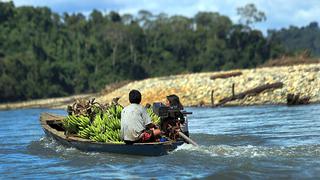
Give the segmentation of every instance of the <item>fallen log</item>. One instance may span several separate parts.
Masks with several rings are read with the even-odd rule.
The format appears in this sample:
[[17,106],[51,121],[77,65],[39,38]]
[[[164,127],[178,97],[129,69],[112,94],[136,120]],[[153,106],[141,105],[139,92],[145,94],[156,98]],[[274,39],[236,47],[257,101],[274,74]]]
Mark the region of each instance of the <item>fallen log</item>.
[[[218,102],[215,106],[221,106],[228,102],[239,99],[242,99],[246,97],[247,96],[254,96],[266,90],[272,89],[276,89],[284,87],[282,82],[277,82],[275,83],[269,84],[269,83],[259,86],[241,93],[237,94],[232,94],[232,96],[224,98]],[[233,93],[234,93],[234,85],[233,87]]]
[[304,97],[300,97],[300,96],[298,93],[297,95],[293,94],[288,94],[287,97],[287,105],[296,105],[309,104],[310,98],[309,96]]
[[231,77],[239,76],[242,75],[242,72],[231,72],[227,73],[222,73],[215,75],[211,76],[210,79],[212,80],[220,78],[223,79]]

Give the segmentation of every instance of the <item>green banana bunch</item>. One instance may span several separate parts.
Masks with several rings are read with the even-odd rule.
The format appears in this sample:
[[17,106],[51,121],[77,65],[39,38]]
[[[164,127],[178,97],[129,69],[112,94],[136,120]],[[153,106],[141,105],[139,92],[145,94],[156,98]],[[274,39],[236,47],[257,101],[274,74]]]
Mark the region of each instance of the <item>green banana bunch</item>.
[[[92,114],[80,115],[81,116],[71,115],[67,116],[63,121],[63,126],[68,133],[77,134],[79,137],[92,140],[92,141],[101,142],[124,143],[121,139],[120,133],[121,125],[121,112],[123,108],[121,105],[111,105],[104,111],[96,111],[93,117]],[[93,119],[91,123],[90,118]]]
[[80,128],[79,132],[78,133],[79,137],[86,139],[91,139],[89,138],[93,135],[93,131],[92,126],[89,126],[85,128],[81,127]]
[[107,139],[105,134],[101,133],[97,133],[99,134],[95,134],[95,135],[90,137],[91,140],[99,142],[106,142],[106,138]]
[[118,130],[111,131],[107,131],[105,135],[107,136],[107,138],[106,142],[122,142],[120,136],[120,129],[116,129]]
[[152,107],[151,108],[147,108],[147,110],[146,110],[148,114],[151,118],[151,120],[155,125],[159,125],[160,123],[160,117],[153,112]]
[[69,116],[68,115],[65,119],[64,118],[62,122],[63,126],[68,134],[73,134],[77,133],[78,130],[77,121],[75,120],[73,115]]
[[104,117],[104,121],[106,125],[107,126],[112,130],[116,130],[121,128],[121,120],[118,118],[113,116],[109,116],[105,115]]
[[77,134],[80,129],[80,127],[87,127],[90,123],[90,122],[89,118],[81,115],[79,116],[74,115],[70,115],[62,121],[63,125],[63,126],[68,133],[73,134]]
[[107,114],[104,114],[100,115],[96,115],[96,116],[92,125],[93,126],[91,135],[88,137],[92,140],[100,142],[121,142],[120,133],[120,119],[117,118],[113,116],[111,116]]
[[89,117],[83,116],[79,116],[78,119],[78,124],[79,128],[81,127],[85,128],[83,127],[86,127],[90,125],[90,121]]
[[109,106],[107,110],[106,111],[106,112],[108,115],[109,116],[115,117],[119,119],[121,118],[121,113],[123,109],[124,108],[120,105],[113,105]]

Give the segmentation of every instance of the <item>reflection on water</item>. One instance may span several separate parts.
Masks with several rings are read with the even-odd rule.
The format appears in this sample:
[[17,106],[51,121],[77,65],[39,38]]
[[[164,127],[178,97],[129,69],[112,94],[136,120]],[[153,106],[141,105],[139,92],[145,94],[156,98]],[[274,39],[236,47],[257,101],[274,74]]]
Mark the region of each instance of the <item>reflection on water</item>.
[[38,121],[39,113],[48,111],[65,115],[64,111],[55,110],[35,109],[4,111],[0,111],[0,167],[1,178],[50,178],[54,179],[67,178],[134,178],[161,178],[165,179],[177,177],[182,178],[230,178],[251,179],[260,178],[296,178],[300,179],[320,177],[320,105],[309,105],[291,107],[279,106],[233,107],[212,109],[208,108],[192,108],[186,109],[194,113],[189,117],[191,136],[200,146],[194,147],[188,144],[184,144],[168,155],[160,157],[151,157],[135,156],[105,153],[92,153],[82,152],[73,148],[66,148],[49,138],[45,137]]

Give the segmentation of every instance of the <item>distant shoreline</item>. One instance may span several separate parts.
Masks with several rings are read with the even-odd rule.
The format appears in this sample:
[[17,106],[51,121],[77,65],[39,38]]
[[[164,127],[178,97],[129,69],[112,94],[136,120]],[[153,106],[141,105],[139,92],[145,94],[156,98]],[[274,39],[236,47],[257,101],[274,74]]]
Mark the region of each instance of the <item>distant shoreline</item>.
[[[155,102],[165,102],[165,96],[172,94],[177,94],[180,98],[184,106],[189,107],[211,107],[211,91],[214,91],[213,95],[214,105],[222,99],[231,95],[232,84],[235,84],[235,88],[236,94],[267,83],[281,82],[285,85],[281,89],[269,90],[264,91],[256,96],[246,97],[240,100],[231,101],[223,105],[228,107],[233,106],[271,105],[286,105],[286,97],[288,93],[300,94],[302,96],[310,96],[310,104],[320,103],[320,63],[313,64],[276,67],[268,67],[253,69],[235,70],[219,72],[212,72],[176,75],[163,77],[151,78],[139,81],[128,83],[113,90],[103,93],[74,95],[68,97],[52,98],[26,101],[22,102],[6,103],[0,104],[0,110],[12,109],[33,108],[66,109],[67,106],[73,103],[75,99],[82,98],[87,99],[96,98],[96,101],[103,103],[111,102],[113,97],[121,97],[119,103],[123,105],[128,105],[127,96],[128,92],[132,89],[137,89],[141,91],[143,96],[143,104]],[[242,75],[223,79],[220,78],[212,80],[209,78],[214,75],[219,75],[225,73],[232,73],[241,71]]]
[[0,110],[18,109],[33,108],[40,108],[59,109],[66,109],[68,104],[72,104],[73,103],[75,99],[82,98],[89,98],[95,95],[96,94],[79,94],[81,95],[76,95],[64,97],[52,98],[41,99],[18,102],[6,103],[1,103],[0,106]]

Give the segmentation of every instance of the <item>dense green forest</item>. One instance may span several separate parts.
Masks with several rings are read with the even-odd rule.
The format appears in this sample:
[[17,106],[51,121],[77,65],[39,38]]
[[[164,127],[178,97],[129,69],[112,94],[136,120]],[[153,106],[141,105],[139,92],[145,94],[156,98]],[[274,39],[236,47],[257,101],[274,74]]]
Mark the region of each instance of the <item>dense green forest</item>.
[[282,29],[278,31],[272,30],[268,30],[268,36],[274,41],[282,42],[281,43],[287,52],[292,53],[300,52],[307,49],[313,56],[320,56],[320,29],[317,22],[311,22],[310,24],[304,27],[298,28],[300,27],[291,26],[287,29]]
[[[163,13],[154,15],[150,12],[142,10],[136,15],[127,14],[121,15],[115,12],[105,13],[95,10],[87,17],[80,13],[59,15],[44,7],[39,8],[31,7],[15,7],[12,2],[6,3],[0,2],[0,102],[62,96],[79,93],[96,92],[102,89],[107,84],[124,80],[134,80],[164,75],[194,72],[225,70],[236,68],[251,68],[263,63],[267,60],[278,56],[286,51],[280,42],[285,42],[287,50],[295,50],[301,48],[302,44],[296,43],[292,46],[292,41],[296,42],[305,36],[299,32],[306,33],[296,28],[287,30],[275,31],[270,32],[270,36],[266,37],[258,30],[250,28],[251,21],[241,24],[235,24],[227,17],[214,12],[200,12],[191,18],[180,16],[169,16]],[[319,34],[318,26],[310,23],[306,31],[314,31]],[[315,54],[319,54],[319,35],[315,44]],[[293,34],[287,35],[287,31]]]

